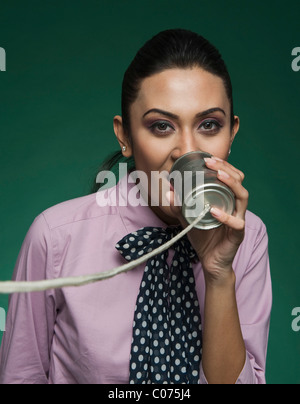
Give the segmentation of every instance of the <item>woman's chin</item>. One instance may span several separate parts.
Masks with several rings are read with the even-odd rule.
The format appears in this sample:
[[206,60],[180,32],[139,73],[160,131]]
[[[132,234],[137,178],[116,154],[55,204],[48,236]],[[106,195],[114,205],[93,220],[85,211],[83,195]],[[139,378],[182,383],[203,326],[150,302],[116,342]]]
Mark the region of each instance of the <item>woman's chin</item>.
[[150,207],[155,214],[164,222],[168,225],[180,225],[179,214],[178,212],[174,212],[170,206],[150,206]]

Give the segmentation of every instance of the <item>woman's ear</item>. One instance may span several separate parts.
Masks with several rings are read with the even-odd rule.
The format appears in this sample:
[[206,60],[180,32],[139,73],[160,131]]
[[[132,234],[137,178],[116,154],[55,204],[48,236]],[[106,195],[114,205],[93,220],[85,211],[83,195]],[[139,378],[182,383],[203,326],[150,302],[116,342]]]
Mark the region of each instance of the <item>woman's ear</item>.
[[233,142],[237,133],[238,133],[240,126],[240,120],[238,116],[234,116],[234,124],[232,129],[231,138],[231,146]]
[[115,115],[113,122],[114,132],[120,145],[122,152],[123,156],[128,158],[132,156],[132,148],[129,141],[128,137],[124,130],[123,124],[122,117],[117,115],[116,117]]

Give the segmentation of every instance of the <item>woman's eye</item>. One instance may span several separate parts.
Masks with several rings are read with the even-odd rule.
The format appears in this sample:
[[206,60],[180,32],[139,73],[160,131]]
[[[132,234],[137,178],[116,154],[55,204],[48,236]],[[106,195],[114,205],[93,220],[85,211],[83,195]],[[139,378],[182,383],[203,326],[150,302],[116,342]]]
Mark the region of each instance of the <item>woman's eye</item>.
[[168,125],[165,123],[161,123],[157,125],[157,127],[158,129],[163,131],[167,129]]
[[200,126],[200,128],[202,128],[206,131],[210,132],[214,132],[221,128],[221,124],[218,121],[214,120],[207,120],[203,122],[202,122]]
[[150,128],[152,132],[158,133],[160,134],[164,134],[168,133],[173,130],[173,127],[167,122],[161,121],[163,122],[157,122],[152,125],[151,126]]

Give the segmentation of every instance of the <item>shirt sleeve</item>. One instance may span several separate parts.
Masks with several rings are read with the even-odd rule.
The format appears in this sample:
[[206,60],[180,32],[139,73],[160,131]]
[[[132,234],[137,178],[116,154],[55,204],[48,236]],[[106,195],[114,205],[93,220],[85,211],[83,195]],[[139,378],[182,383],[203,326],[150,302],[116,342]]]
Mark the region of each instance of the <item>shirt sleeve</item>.
[[[241,327],[246,349],[246,358],[244,366],[235,384],[266,384],[265,372],[271,310],[272,306],[272,290],[268,249],[268,237],[265,225],[261,221],[261,226],[257,233],[251,256],[244,274],[242,278],[237,282],[236,289],[236,295]],[[208,384],[202,366],[200,372],[200,384]]]
[[[48,382],[50,352],[55,318],[55,302],[53,291],[14,294],[10,296],[7,317],[6,330],[3,337],[0,353],[0,384],[47,384]],[[42,213],[35,219],[28,232],[22,245],[16,264],[12,280],[23,281],[31,281],[45,279],[52,277],[52,255],[50,231]]]

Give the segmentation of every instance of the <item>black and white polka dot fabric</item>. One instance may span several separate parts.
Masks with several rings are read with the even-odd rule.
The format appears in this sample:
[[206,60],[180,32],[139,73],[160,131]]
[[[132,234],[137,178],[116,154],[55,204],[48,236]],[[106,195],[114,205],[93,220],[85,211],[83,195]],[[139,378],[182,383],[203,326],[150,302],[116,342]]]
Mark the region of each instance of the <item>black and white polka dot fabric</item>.
[[[134,317],[130,367],[130,383],[183,384],[197,384],[199,380],[200,365],[202,350],[202,334],[200,313],[198,300],[196,292],[192,262],[199,259],[186,236],[173,245],[175,252],[170,269],[167,262],[168,250],[147,261],[137,300]],[[182,230],[179,226],[167,229],[146,227],[124,237],[116,246],[127,261],[134,260],[150,252],[169,240]]]

